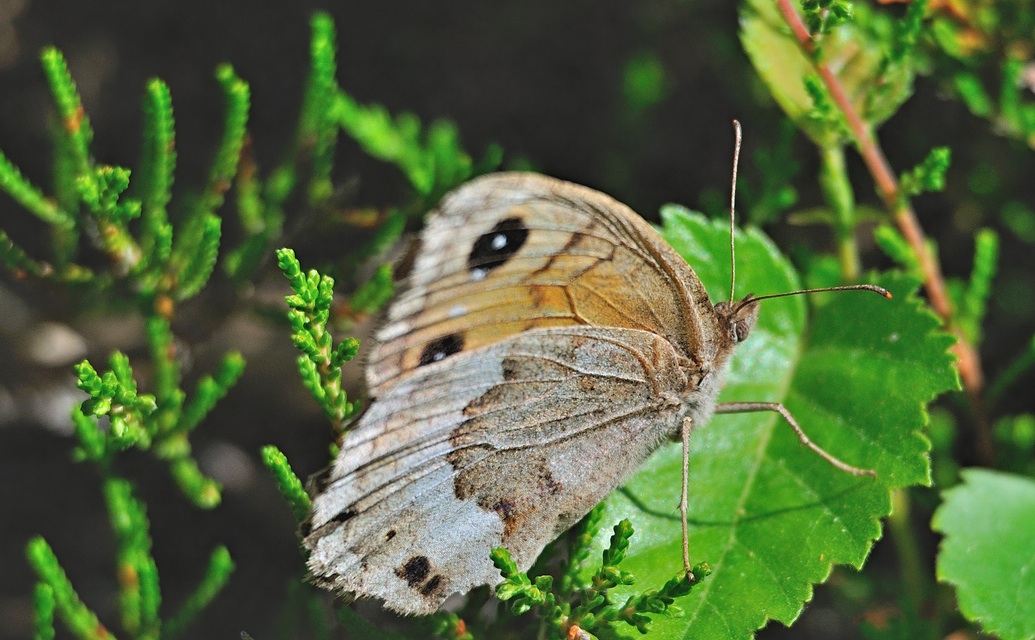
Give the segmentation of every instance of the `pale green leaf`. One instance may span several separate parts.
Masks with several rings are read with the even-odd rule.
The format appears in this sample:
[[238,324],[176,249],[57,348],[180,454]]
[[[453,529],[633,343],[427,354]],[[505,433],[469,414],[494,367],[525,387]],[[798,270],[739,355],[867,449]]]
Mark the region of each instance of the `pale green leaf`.
[[979,622],[986,632],[995,634],[1004,640],[1027,640],[1035,637],[1035,481],[1029,478],[981,469],[969,469],[962,472],[964,483],[945,492],[943,504],[934,515],[932,527],[944,535],[937,561],[937,573],[940,580],[955,585],[960,609],[967,618]]

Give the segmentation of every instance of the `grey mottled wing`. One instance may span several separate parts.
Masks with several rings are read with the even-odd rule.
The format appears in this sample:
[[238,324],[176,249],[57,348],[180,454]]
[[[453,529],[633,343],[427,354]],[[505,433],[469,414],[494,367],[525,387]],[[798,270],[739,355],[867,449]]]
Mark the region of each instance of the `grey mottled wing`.
[[380,396],[344,438],[339,455],[321,493],[315,499],[306,543],[312,574],[339,590],[383,599],[390,609],[418,615],[434,611],[448,595],[501,580],[488,555],[493,547],[506,546],[522,570],[529,567],[545,545],[579,519],[629,475],[676,428],[683,409],[678,398],[686,383],[677,353],[665,338],[640,330],[563,327],[527,331],[475,352],[461,353],[423,367],[382,387]]

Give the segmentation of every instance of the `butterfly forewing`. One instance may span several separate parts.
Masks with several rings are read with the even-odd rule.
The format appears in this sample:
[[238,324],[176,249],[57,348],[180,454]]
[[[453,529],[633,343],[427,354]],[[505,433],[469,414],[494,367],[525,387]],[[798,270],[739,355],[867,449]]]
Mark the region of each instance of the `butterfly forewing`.
[[449,196],[429,218],[411,275],[389,310],[387,324],[379,331],[368,369],[368,384],[375,397],[383,384],[418,367],[463,351],[471,351],[533,328],[580,325],[635,328],[663,335],[687,355],[708,357],[701,336],[714,329],[714,313],[706,292],[689,265],[665,244],[651,227],[625,206],[599,192],[535,174],[493,174],[468,183]]

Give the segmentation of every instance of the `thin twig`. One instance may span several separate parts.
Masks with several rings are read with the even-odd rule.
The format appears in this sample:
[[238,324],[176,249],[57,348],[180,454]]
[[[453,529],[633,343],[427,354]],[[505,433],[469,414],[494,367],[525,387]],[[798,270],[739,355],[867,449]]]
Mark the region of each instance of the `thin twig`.
[[892,214],[897,226],[917,257],[924,280],[924,287],[932,308],[943,320],[948,330],[958,338],[953,350],[958,358],[957,365],[965,389],[969,396],[978,426],[978,440],[979,454],[987,464],[992,461],[993,451],[989,424],[984,412],[983,391],[984,383],[979,355],[953,318],[952,307],[938,261],[927,247],[924,233],[907,198],[903,197],[897,179],[871,129],[856,110],[839,79],[831,68],[815,56],[817,49],[816,43],[790,0],[776,0],[778,8],[798,43],[811,60],[833,101],[841,111],[854,137],[859,151],[887,208]]

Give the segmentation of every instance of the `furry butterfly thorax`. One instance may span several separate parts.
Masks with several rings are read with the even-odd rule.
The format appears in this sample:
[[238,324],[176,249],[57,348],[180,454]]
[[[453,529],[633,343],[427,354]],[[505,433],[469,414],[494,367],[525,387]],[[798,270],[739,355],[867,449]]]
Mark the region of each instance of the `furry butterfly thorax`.
[[308,566],[316,582],[337,591],[382,599],[388,608],[406,614],[431,614],[450,595],[501,581],[490,557],[491,549],[505,546],[520,569],[526,571],[544,548],[628,478],[661,445],[711,417],[733,347],[748,336],[759,314],[756,297],[713,304],[694,270],[646,222],[626,206],[595,190],[532,173],[499,173],[476,178],[446,195],[427,219],[411,268],[376,335],[366,370],[371,406],[344,434],[339,453],[315,497],[304,541],[310,552]]

